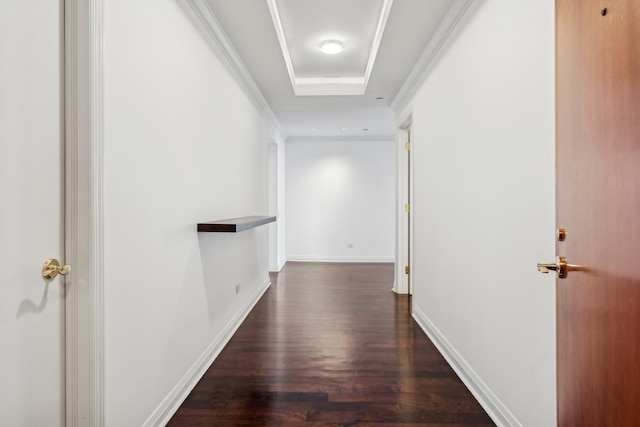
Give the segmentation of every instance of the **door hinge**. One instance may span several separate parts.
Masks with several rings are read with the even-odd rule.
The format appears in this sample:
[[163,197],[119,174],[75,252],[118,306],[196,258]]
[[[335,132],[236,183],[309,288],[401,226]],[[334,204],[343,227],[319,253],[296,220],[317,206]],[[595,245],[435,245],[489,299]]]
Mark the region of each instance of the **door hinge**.
[[406,142],[405,145],[405,150],[409,151],[411,148],[411,144],[410,142]]
[[405,266],[405,274],[408,274],[406,275],[410,274],[410,268],[409,266]]
[[409,204],[405,204],[405,212],[410,213],[411,209],[411,205]]

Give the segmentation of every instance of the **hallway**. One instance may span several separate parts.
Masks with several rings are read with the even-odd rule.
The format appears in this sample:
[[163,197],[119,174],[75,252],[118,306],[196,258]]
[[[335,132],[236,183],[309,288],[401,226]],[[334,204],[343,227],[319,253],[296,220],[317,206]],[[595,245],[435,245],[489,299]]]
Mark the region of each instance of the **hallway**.
[[382,425],[386,426],[437,425],[458,426],[463,425],[490,426],[494,424],[408,313],[408,298],[392,293],[393,264],[289,263],[278,275],[272,275],[272,285],[170,421],[168,426],[238,426],[261,425],[286,426],[327,426]]

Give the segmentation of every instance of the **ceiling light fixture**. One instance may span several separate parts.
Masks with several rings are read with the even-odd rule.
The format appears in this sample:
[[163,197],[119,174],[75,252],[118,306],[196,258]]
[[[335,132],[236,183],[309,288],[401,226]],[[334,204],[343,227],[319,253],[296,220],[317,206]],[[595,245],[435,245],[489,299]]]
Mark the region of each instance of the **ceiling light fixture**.
[[319,44],[319,46],[321,51],[326,54],[336,54],[342,52],[344,48],[344,46],[340,41],[334,40],[326,40]]

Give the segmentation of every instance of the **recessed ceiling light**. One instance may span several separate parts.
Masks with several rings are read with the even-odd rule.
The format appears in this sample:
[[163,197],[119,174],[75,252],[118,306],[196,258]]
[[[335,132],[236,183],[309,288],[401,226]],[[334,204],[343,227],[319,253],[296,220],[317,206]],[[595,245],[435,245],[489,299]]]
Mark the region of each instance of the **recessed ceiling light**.
[[348,128],[341,128],[341,131],[348,131]]
[[334,40],[326,40],[319,44],[319,46],[321,51],[326,54],[336,54],[342,52],[344,48],[344,46],[340,41]]
[[311,131],[315,131],[314,132],[318,130],[317,128],[311,128]]

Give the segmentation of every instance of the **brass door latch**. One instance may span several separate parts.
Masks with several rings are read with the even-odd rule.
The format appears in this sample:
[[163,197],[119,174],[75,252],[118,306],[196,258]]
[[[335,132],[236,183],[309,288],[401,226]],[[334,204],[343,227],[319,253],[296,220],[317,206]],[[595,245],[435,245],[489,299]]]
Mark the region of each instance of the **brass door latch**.
[[53,279],[59,274],[63,275],[67,275],[71,271],[71,267],[68,265],[61,265],[57,259],[47,259],[43,265],[42,274],[44,278],[49,279]]

